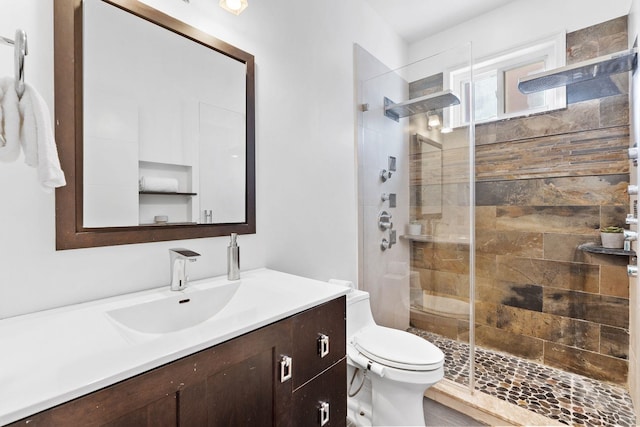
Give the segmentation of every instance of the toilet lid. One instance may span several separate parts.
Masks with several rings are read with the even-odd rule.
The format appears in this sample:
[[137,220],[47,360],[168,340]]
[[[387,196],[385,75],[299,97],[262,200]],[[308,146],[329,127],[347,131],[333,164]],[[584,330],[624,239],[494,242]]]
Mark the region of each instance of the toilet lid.
[[444,355],[440,349],[425,339],[404,331],[389,328],[375,325],[368,327],[359,332],[352,337],[352,343],[356,349],[373,361],[394,368],[417,371],[428,371],[437,369],[443,365]]

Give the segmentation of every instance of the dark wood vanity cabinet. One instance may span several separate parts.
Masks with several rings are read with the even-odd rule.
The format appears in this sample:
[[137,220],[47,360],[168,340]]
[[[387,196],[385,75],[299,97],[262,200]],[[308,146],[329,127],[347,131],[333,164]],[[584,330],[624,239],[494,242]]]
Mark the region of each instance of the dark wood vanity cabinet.
[[[345,298],[341,297],[265,327],[160,367],[19,421],[10,425],[47,426],[172,426],[346,426]],[[283,357],[290,357],[290,364],[283,363]],[[290,378],[281,382],[281,377],[290,373]]]

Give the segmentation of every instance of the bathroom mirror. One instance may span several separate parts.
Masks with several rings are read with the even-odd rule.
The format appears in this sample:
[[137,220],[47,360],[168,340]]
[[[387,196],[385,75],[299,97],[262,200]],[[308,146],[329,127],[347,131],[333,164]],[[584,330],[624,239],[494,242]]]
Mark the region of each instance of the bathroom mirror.
[[255,233],[255,143],[254,60],[253,56],[135,0],[58,0],[54,3],[56,118],[56,138],[68,185],[56,191],[57,249],[64,249],[227,235],[232,232],[242,234]]

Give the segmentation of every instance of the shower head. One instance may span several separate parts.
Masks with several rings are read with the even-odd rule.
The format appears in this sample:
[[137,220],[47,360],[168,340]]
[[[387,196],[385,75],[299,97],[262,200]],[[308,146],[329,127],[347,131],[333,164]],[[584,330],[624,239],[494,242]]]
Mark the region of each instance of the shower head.
[[528,94],[549,89],[566,86],[577,83],[609,76],[615,74],[625,72],[634,69],[636,64],[636,48],[624,51],[602,56],[589,60],[552,70],[521,78],[518,84],[518,89],[524,94]]
[[433,112],[433,111],[460,104],[460,99],[449,90],[439,92],[416,98],[400,103],[394,103],[385,96],[385,116],[397,121],[401,118],[417,114]]

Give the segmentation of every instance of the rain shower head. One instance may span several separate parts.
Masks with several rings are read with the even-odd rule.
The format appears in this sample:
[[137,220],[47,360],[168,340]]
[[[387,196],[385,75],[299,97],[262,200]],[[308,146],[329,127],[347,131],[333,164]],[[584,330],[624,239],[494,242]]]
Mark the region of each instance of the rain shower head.
[[636,48],[602,56],[589,60],[552,70],[521,78],[518,84],[518,88],[523,94],[527,94],[569,85],[608,76],[615,74],[625,72],[634,69],[636,65]]
[[439,92],[416,98],[400,103],[395,103],[385,97],[384,104],[385,116],[397,121],[401,118],[417,114],[430,112],[452,106],[460,104],[460,99],[449,90]]

